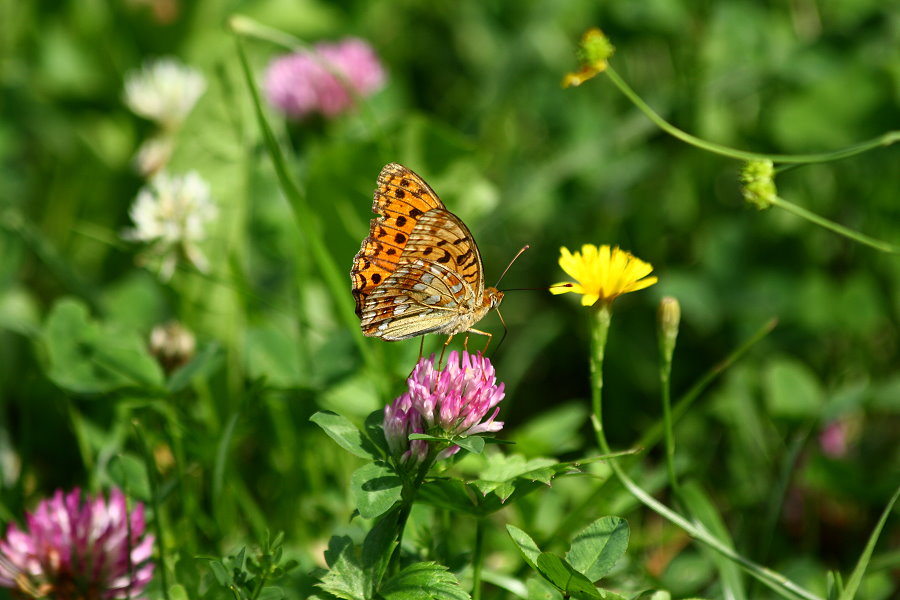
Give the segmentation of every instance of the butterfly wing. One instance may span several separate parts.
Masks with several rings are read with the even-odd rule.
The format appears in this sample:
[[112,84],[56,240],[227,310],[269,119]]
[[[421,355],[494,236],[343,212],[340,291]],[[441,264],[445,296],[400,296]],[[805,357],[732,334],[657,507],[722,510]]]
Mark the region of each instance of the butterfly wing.
[[411,232],[395,270],[381,285],[373,289],[365,299],[360,313],[362,330],[365,335],[380,337],[387,340],[398,340],[433,332],[452,334],[468,329],[482,315],[483,281],[483,270],[479,251],[469,230],[459,218],[443,208],[434,208],[422,215]]
[[390,163],[383,168],[378,177],[372,209],[379,217],[371,220],[369,235],[363,242],[355,257],[351,271],[352,292],[355,298],[357,315],[361,317],[367,296],[382,284],[397,270],[412,233],[421,217],[431,210],[444,206],[432,188],[419,176],[411,170],[396,163]]

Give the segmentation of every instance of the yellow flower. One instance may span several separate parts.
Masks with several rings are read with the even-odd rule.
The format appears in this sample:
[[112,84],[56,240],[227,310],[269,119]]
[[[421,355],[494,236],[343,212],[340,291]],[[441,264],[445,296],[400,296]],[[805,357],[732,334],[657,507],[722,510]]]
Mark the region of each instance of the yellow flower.
[[571,292],[582,294],[582,305],[591,306],[602,300],[607,305],[620,295],[649,287],[657,282],[657,276],[647,277],[653,269],[652,265],[635,257],[630,253],[608,245],[597,246],[590,244],[584,244],[579,252],[572,253],[565,247],[561,247],[560,267],[569,275],[575,279],[577,283],[565,282],[550,287],[551,293],[556,294]]
[[594,27],[588,30],[583,34],[578,51],[580,68],[577,72],[565,74],[562,84],[564,88],[580,85],[606,69],[608,58],[612,56],[615,50],[612,44],[599,28]]

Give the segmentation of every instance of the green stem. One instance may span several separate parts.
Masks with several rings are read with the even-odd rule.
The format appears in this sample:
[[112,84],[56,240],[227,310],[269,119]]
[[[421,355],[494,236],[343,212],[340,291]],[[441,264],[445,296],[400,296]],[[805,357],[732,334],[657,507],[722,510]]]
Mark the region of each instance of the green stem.
[[666,462],[669,481],[673,493],[678,497],[679,491],[679,484],[677,478],[674,461],[675,455],[675,444],[673,432],[673,423],[671,405],[670,377],[671,375],[672,357],[670,353],[668,356],[664,356],[660,369],[660,374],[665,438]]
[[415,479],[411,481],[408,480],[404,482],[402,492],[401,508],[398,516],[397,535],[397,545],[392,556],[389,572],[396,572],[398,566],[405,526],[411,513],[412,506],[415,500],[417,493],[435,460],[437,456],[437,452],[430,445],[428,454],[416,473]]
[[472,600],[480,600],[481,596],[481,578],[484,555],[484,536],[485,530],[483,518],[478,518],[476,522],[476,532],[475,547],[473,553]]
[[150,502],[153,512],[153,517],[152,521],[159,554],[159,576],[164,600],[169,600],[169,591],[167,565],[167,555],[165,551],[165,538],[163,534],[161,508],[159,500],[159,481],[153,456],[148,443],[141,429],[140,422],[135,420],[132,424],[143,456],[150,489]]
[[[590,364],[592,381],[592,404],[593,414],[596,418],[595,427],[601,427],[597,434],[605,440],[602,429],[602,387],[603,379],[602,370],[605,349],[611,317],[610,306],[602,302],[594,315],[595,319],[592,328],[592,347]],[[602,449],[608,453],[608,447]]]
[[[668,507],[658,501],[632,481],[615,461],[608,461],[611,469],[625,488],[643,504],[693,537],[729,559],[739,564],[752,575],[774,590],[794,598],[800,598],[804,600],[822,600],[821,598],[780,574],[747,559],[717,538],[700,523],[692,523]],[[610,322],[609,306],[601,306],[592,325],[591,371],[592,375],[592,395],[594,412],[592,422],[600,450],[608,454],[611,450],[605,436],[602,420],[602,368],[605,349],[596,344],[605,346]]]
[[[308,244],[312,258],[333,298],[338,315],[349,330],[358,329],[358,319],[352,306],[345,300],[348,281],[335,262],[332,254],[326,246],[321,224],[316,214],[310,206],[306,195],[292,175],[283,152],[264,114],[258,88],[245,53],[236,23],[241,24],[243,19],[233,18],[231,23],[236,35],[234,36],[238,57],[251,98],[257,121],[281,187],[289,202],[298,229]],[[363,340],[362,336],[356,335],[352,337],[364,361],[373,372],[384,373],[383,366],[379,365],[369,347]],[[379,377],[375,379],[383,389],[387,386],[384,379]]]
[[888,243],[853,230],[836,223],[788,201],[776,196],[771,199],[772,205],[777,206],[788,211],[815,224],[851,239],[857,242],[885,252],[896,254],[900,254],[900,246]]
[[890,131],[879,136],[832,152],[790,155],[786,154],[766,154],[746,151],[729,147],[704,140],[688,133],[667,122],[636,94],[610,65],[603,71],[627,98],[657,126],[677,139],[701,149],[727,157],[742,160],[771,160],[777,163],[797,164],[806,163],[817,163],[838,160],[862,153],[875,148],[888,146],[900,140],[900,131]]
[[[777,323],[777,319],[771,319],[749,339],[731,352],[725,359],[708,370],[676,403],[672,411],[672,417],[673,423],[679,421],[693,403],[709,386],[722,373],[740,358],[753,346],[761,340],[773,330]],[[550,537],[556,537],[564,532],[569,531],[581,520],[583,515],[596,507],[598,501],[608,494],[604,482],[599,486],[573,510],[569,512]],[[645,454],[657,445],[664,435],[664,424],[658,421],[646,431],[644,435],[633,445],[641,454]]]

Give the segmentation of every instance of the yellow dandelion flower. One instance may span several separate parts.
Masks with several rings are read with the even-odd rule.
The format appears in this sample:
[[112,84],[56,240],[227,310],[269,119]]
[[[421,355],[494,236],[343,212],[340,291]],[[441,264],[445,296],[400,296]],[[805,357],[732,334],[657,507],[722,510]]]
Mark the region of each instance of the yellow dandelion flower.
[[637,258],[628,252],[608,245],[597,246],[590,244],[584,244],[579,252],[572,253],[565,247],[561,247],[560,267],[577,281],[557,284],[550,288],[551,293],[558,294],[573,292],[582,295],[582,305],[591,306],[601,301],[607,305],[620,295],[649,287],[657,282],[657,276],[648,276],[653,270],[652,265]]

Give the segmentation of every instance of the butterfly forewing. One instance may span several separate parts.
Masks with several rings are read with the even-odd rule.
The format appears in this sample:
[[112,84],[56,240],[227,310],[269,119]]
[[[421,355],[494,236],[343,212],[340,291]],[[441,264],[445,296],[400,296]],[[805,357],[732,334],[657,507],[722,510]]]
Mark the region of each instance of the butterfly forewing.
[[471,233],[462,221],[447,210],[427,183],[407,168],[392,163],[383,168],[378,180],[373,209],[380,217],[372,220],[369,234],[355,258],[351,274],[357,313],[361,319],[361,328],[364,334],[390,340],[398,340],[433,332],[452,334],[467,330],[498,302],[501,296],[485,293],[483,271],[479,252]]
[[428,211],[443,206],[435,192],[415,173],[398,164],[392,163],[384,167],[378,177],[378,184],[374,194],[373,212],[381,216],[371,220],[369,236],[364,240],[351,268],[352,290],[356,303],[356,313],[360,316],[367,295],[375,288],[383,283],[396,269],[410,235],[420,217]]

